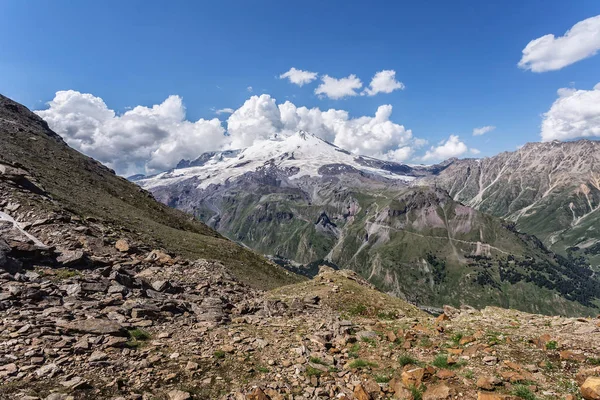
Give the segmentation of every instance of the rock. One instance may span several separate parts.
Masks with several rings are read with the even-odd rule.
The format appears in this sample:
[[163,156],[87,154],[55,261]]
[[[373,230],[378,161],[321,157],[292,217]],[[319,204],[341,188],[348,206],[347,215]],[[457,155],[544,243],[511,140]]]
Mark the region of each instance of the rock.
[[130,250],[130,246],[128,242],[124,239],[120,239],[115,243],[115,247],[118,251],[123,252],[127,252]]
[[378,337],[377,333],[373,331],[368,331],[364,330],[356,333],[356,335],[357,339],[362,340],[366,339],[369,340],[373,340],[378,338]]
[[68,266],[76,264],[81,264],[85,263],[85,253],[81,250],[63,250],[60,254],[55,260],[60,263],[64,266]]
[[60,384],[65,387],[72,390],[76,390],[85,389],[90,387],[89,383],[81,377],[76,376],[78,377],[73,377],[72,379],[65,381],[61,381]]
[[56,322],[56,326],[68,331],[93,334],[102,334],[120,336],[125,336],[127,333],[123,326],[117,322],[103,319],[88,319],[84,320],[80,320],[68,322],[69,321],[60,320]]
[[159,280],[158,281],[154,281],[151,285],[154,290],[160,292],[166,291],[167,289],[171,287],[171,285],[169,281],[165,280]]
[[401,376],[402,382],[406,388],[414,387],[419,387],[423,380],[425,372],[424,368],[416,368],[402,372]]
[[372,400],[371,396],[365,389],[361,384],[359,384],[355,386],[353,393],[356,400]]
[[89,362],[94,362],[106,360],[108,357],[109,356],[105,353],[100,351],[94,351],[90,356],[88,359]]
[[454,392],[449,386],[444,383],[440,383],[435,385],[429,386],[423,395],[422,400],[443,400],[452,398]]
[[588,377],[581,387],[581,393],[582,397],[586,400],[600,400],[600,377]]
[[487,365],[494,365],[498,363],[498,358],[494,356],[486,356],[481,360]]
[[188,392],[183,391],[175,389],[168,392],[168,399],[171,400],[191,400],[192,398],[190,393]]
[[582,362],[586,360],[586,359],[585,355],[568,350],[563,350],[565,351],[560,351],[559,355],[561,360]]
[[246,395],[246,399],[249,400],[270,400],[268,397],[261,388],[257,387],[250,393]]
[[592,325],[587,325],[589,326],[585,326],[578,329],[573,333],[577,334],[582,335],[593,333],[598,331],[598,329],[597,327]]
[[56,364],[52,363],[51,364],[47,364],[36,370],[35,373],[38,377],[51,377],[55,375],[60,369],[59,368]]
[[583,368],[578,371],[576,375],[575,379],[580,386],[585,382],[587,378],[592,377],[600,377],[600,366],[592,368]]
[[499,385],[503,382],[502,381],[496,377],[492,376],[483,376],[479,377],[476,383],[477,387],[482,389],[489,390],[494,390],[495,386]]
[[458,309],[456,309],[456,308],[449,305],[444,305],[443,308],[443,312],[447,317],[451,319],[457,317],[462,312]]
[[521,400],[518,398],[513,396],[491,393],[482,392],[478,392],[477,399],[478,400]]

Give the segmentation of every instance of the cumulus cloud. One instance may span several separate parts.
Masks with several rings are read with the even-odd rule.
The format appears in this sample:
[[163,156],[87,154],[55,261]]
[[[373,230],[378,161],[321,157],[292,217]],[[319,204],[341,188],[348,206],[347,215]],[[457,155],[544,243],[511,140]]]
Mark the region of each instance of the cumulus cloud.
[[185,120],[185,108],[179,96],[169,96],[164,102],[150,107],[138,106],[120,115],[109,109],[102,99],[89,94],[70,90],[57,92],[53,100],[48,103],[49,109],[35,112],[47,121],[50,127],[64,138],[67,143],[76,149],[100,161],[124,175],[141,171],[152,172],[170,168],[182,158],[194,158],[203,152],[222,146],[226,138],[224,129],[218,119],[207,120],[201,119],[195,122]]
[[307,131],[353,153],[400,161],[407,160],[419,144],[412,136],[412,132],[401,125],[391,121],[392,105],[380,106],[374,116],[350,117],[347,111],[332,109],[324,111],[317,108],[298,107],[290,101],[277,105],[275,99],[268,95],[264,94],[260,96],[253,96],[231,115],[227,121],[228,131],[231,142],[229,146],[233,148],[247,147],[256,141],[268,138],[276,134],[287,134],[302,130]]
[[368,88],[367,88],[360,94],[364,95],[373,96],[379,93],[390,93],[396,90],[402,90],[406,87],[403,83],[396,80],[395,77],[396,72],[393,70],[383,70],[376,73],[372,79]]
[[461,141],[458,135],[451,135],[447,140],[440,142],[438,146],[432,146],[426,153],[422,158],[423,161],[429,161],[434,160],[438,161],[443,160],[454,157],[458,157],[462,155],[468,151],[468,147],[465,143]]
[[392,105],[381,105],[373,116],[363,116],[352,118],[346,110],[299,107],[289,101],[279,104],[269,94],[251,96],[223,122],[216,118],[210,120],[200,119],[195,122],[186,120],[186,111],[180,96],[170,96],[163,102],[151,107],[139,106],[120,114],[109,108],[101,98],[92,95],[70,90],[57,92],[53,100],[48,103],[48,109],[36,112],[74,148],[101,161],[123,175],[142,172],[151,173],[173,168],[181,159],[194,159],[204,152],[225,149],[243,148],[273,136],[291,134],[299,130],[307,131],[355,154],[396,161],[404,161],[413,157],[416,150],[425,145],[426,140],[414,138],[412,132],[400,124],[391,121]]
[[473,136],[480,136],[490,132],[496,129],[496,127],[494,126],[484,126],[482,127],[474,128],[473,131]]
[[561,37],[556,37],[552,34],[548,34],[533,40],[529,42],[522,52],[522,57],[518,64],[518,67],[535,72],[542,72],[562,69],[564,67],[594,55],[600,50],[600,15],[580,21],[577,23]]
[[222,108],[224,109],[219,109],[214,112],[219,115],[222,114],[230,114],[234,112],[235,110],[232,108]]
[[297,69],[293,67],[290,70],[284,73],[279,76],[280,79],[288,79],[290,82],[299,86],[302,86],[311,82],[315,80],[318,74],[315,72],[306,71]]
[[541,129],[541,135],[542,141],[561,140],[565,140],[584,137],[600,137],[600,83],[597,83],[592,90],[578,90],[570,88],[563,88],[558,90],[558,97],[552,105],[549,111],[544,114]]
[[354,96],[358,95],[357,90],[361,90],[362,84],[361,80],[356,75],[352,74],[347,77],[338,79],[331,77],[328,75],[323,75],[321,78],[322,83],[315,89],[315,93],[321,97],[325,96],[331,99],[340,99],[346,97]]

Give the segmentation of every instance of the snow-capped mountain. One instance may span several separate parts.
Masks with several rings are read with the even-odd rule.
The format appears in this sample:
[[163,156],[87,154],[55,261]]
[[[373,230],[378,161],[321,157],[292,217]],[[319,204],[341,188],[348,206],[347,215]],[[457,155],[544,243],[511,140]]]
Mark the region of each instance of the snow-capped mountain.
[[411,182],[417,175],[422,175],[424,170],[393,162],[388,162],[369,157],[354,155],[347,151],[304,131],[300,131],[292,135],[275,137],[256,143],[245,149],[204,153],[197,159],[192,161],[182,160],[175,169],[144,179],[134,179],[142,186],[148,189],[175,184],[194,178],[198,183],[198,189],[205,189],[212,185],[217,185],[232,181],[248,173],[260,172],[266,169],[274,169],[291,181],[304,177],[319,177],[347,172],[356,172],[375,177],[403,182]]

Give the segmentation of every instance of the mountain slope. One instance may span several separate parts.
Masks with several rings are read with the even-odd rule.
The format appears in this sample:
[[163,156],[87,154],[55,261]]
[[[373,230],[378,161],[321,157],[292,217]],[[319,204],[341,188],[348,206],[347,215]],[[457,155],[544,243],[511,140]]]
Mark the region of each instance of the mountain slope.
[[262,288],[272,288],[282,284],[294,282],[296,278],[257,255],[227,240],[213,230],[183,213],[169,208],[155,201],[150,194],[129,181],[117,176],[113,172],[96,161],[68,147],[57,134],[51,131],[43,120],[18,103],[0,95],[0,163],[4,172],[8,169],[22,171],[19,180],[1,179],[3,206],[18,204],[18,208],[10,212],[23,220],[35,213],[73,214],[88,222],[100,221],[137,241],[162,247],[175,253],[191,258],[204,258],[221,260],[243,281]]
[[227,236],[284,262],[316,265],[324,260],[332,265],[355,270],[381,289],[420,304],[440,306],[444,304],[499,305],[537,312],[566,314],[596,312],[600,293],[593,272],[576,260],[558,259],[533,238],[519,234],[501,220],[456,202],[442,190],[415,184],[415,179],[439,172],[444,166],[426,168],[409,166],[353,156],[313,136],[301,133],[293,136],[262,142],[259,147],[220,153],[208,153],[191,162],[182,162],[177,169],[136,182],[152,191],[158,200],[196,216]]
[[600,240],[600,141],[580,140],[572,142],[529,143],[518,150],[479,160],[454,160],[437,175],[425,178],[423,182],[433,184],[447,191],[456,200],[485,212],[516,222],[518,229],[537,236],[553,250],[564,253],[566,249],[574,247],[581,249],[578,253],[592,256],[596,264],[600,264],[600,251],[597,244]]

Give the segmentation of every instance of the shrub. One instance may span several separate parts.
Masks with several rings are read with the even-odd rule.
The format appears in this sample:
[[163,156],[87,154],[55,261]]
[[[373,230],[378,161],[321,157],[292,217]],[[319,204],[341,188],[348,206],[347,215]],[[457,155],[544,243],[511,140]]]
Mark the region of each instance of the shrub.
[[546,343],[546,349],[549,350],[556,350],[558,347],[558,343],[555,341],[550,341]]
[[525,400],[536,400],[535,396],[527,386],[523,385],[519,385],[515,386],[512,392],[513,395],[521,398]]

